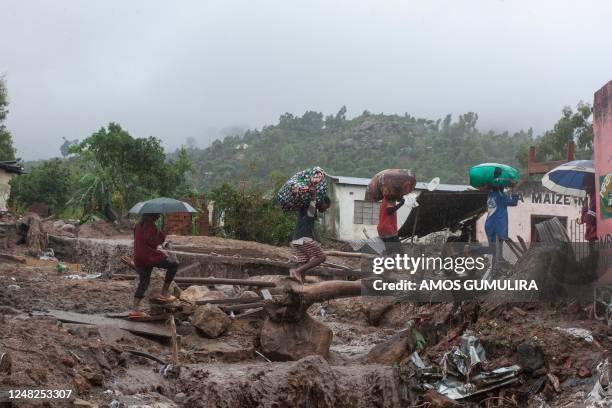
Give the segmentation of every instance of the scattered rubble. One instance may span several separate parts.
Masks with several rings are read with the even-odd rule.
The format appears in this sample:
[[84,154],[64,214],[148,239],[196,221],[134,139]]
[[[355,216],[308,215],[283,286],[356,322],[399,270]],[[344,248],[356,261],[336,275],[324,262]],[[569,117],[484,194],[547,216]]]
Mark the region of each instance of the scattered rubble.
[[[78,248],[67,232],[54,256],[71,267],[75,261],[85,261],[83,269],[59,272],[53,259],[33,265],[8,257],[0,261],[0,326],[0,386],[73,389],[77,394],[76,406],[117,406],[141,405],[199,407],[205,400],[212,406],[315,406],[324,407],[477,406],[610,406],[610,382],[606,351],[612,349],[612,328],[590,319],[581,307],[570,313],[558,305],[521,303],[451,304],[414,303],[361,297],[334,298],[359,294],[358,287],[347,281],[330,285],[328,281],[294,286],[282,277],[267,278],[245,269],[225,269],[221,277],[275,282],[269,298],[257,287],[211,284],[173,287],[173,293],[182,299],[174,310],[162,309],[159,321],[131,322],[125,319],[137,280],[104,280],[106,271],[134,274],[119,262],[130,242],[115,236],[111,239],[79,238]],[[290,258],[288,249],[231,241],[226,245],[220,238],[198,237],[193,240],[177,238],[179,249],[222,254],[225,258],[247,256],[281,260]],[[173,358],[170,321],[176,321],[178,365],[169,365]],[[165,274],[156,270],[148,297],[158,292]],[[16,256],[28,250],[18,246]],[[203,301],[227,302],[195,305]],[[246,308],[227,308],[232,304]],[[73,274],[80,279],[66,279]],[[158,328],[146,334],[149,327]]]

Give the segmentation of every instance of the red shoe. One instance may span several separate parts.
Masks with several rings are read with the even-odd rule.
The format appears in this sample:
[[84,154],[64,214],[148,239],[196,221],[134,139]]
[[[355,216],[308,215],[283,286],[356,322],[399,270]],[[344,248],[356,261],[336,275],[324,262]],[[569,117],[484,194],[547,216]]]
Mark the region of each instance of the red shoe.
[[132,320],[136,320],[149,319],[150,317],[148,314],[142,311],[130,311],[128,315],[128,319]]

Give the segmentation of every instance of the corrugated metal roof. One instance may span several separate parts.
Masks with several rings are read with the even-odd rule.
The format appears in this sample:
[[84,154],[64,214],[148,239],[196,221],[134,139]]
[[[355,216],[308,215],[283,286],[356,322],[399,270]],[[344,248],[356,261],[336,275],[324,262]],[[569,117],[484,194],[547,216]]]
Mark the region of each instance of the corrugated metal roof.
[[0,169],[3,169],[10,173],[23,174],[25,173],[24,169],[19,165],[17,161],[0,161]]
[[[371,179],[367,178],[363,178],[344,176],[339,176],[329,175],[327,176],[336,182],[336,183],[341,184],[356,185],[363,186],[367,186]],[[463,191],[474,190],[474,188],[468,185],[452,184],[441,184],[437,187],[436,191],[456,191],[454,192]],[[423,182],[417,182],[414,190],[427,190],[427,183]]]

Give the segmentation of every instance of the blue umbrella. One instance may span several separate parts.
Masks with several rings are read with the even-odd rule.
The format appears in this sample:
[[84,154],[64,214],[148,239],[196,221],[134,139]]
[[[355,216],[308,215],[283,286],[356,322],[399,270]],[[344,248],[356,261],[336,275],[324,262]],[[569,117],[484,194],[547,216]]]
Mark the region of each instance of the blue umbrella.
[[595,174],[594,163],[592,160],[576,160],[561,165],[548,172],[542,179],[542,185],[552,191],[561,194],[580,197],[587,196],[583,189],[583,183],[585,174]]
[[196,213],[197,211],[190,204],[171,198],[162,197],[138,203],[130,209],[129,213],[134,214],[157,213],[165,214],[170,213]]

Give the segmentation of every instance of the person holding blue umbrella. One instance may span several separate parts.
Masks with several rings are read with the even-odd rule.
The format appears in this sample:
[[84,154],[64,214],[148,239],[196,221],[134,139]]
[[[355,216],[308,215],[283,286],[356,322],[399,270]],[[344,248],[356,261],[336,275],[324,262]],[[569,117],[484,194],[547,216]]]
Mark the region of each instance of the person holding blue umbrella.
[[594,162],[591,160],[575,160],[561,165],[548,172],[542,179],[542,185],[548,189],[557,193],[578,197],[585,197],[586,199],[582,209],[581,217],[576,220],[578,224],[585,224],[585,240],[591,242],[595,242],[597,238],[595,199],[595,175]]

